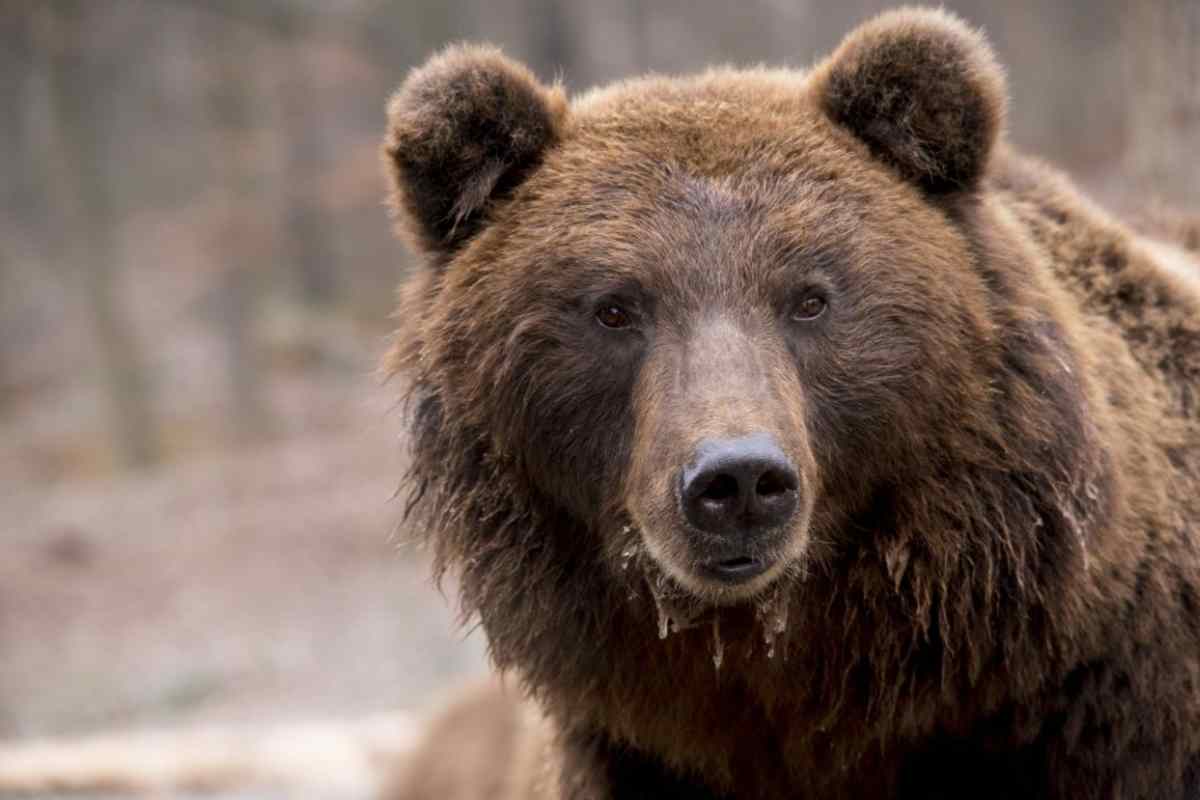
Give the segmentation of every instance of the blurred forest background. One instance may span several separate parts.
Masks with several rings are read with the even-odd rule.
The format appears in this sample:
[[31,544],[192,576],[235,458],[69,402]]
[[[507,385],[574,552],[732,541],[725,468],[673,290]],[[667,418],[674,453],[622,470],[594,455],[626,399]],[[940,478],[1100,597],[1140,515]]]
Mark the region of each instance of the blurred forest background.
[[[396,548],[391,537],[401,506],[389,500],[403,469],[395,395],[373,372],[386,344],[394,288],[410,261],[390,233],[378,156],[385,100],[410,68],[450,40],[488,39],[574,91],[643,71],[683,72],[718,62],[806,65],[830,50],[851,27],[888,4],[867,0],[406,0],[2,0],[0,9],[0,443],[0,740],[189,721],[347,715],[424,705],[430,690],[481,667],[482,643],[454,632],[448,603],[427,584],[422,554]],[[946,4],[987,31],[1010,74],[1012,137],[1019,146],[1060,164],[1110,208],[1139,210],[1153,201],[1200,209],[1200,0],[963,0]]]

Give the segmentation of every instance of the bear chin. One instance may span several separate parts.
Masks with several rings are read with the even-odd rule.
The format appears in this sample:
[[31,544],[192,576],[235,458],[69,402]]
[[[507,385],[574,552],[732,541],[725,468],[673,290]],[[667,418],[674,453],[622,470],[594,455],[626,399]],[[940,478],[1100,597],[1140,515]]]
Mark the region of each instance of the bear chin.
[[685,597],[690,605],[721,607],[756,603],[761,597],[781,590],[783,586],[803,576],[803,544],[786,543],[783,548],[754,556],[757,564],[747,564],[747,570],[754,574],[731,579],[713,571],[709,561],[691,555],[681,558],[673,553],[654,535],[641,537],[642,543],[624,551],[622,569],[626,568],[625,553],[632,553],[643,565],[647,584],[658,601],[680,604]]
[[[629,594],[631,601],[654,607],[659,638],[664,639],[674,633],[706,626],[713,627],[715,637],[719,637],[719,626],[723,618],[731,617],[729,624],[744,626],[748,624],[759,627],[768,647],[786,628],[788,600],[796,583],[804,578],[804,568],[798,559],[777,561],[769,569],[752,580],[733,586],[698,578],[693,574],[675,567],[664,566],[649,545],[623,550],[620,571],[634,581]],[[713,641],[714,659],[719,659],[719,641]]]

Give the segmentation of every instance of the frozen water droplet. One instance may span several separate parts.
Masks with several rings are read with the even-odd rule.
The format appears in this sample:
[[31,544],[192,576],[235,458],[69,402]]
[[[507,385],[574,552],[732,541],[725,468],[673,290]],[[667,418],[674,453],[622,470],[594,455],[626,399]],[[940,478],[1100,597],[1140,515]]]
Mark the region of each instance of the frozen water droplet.
[[773,629],[776,634],[781,634],[786,631],[788,622],[788,604],[786,599],[781,599],[777,604],[774,616]]
[[623,571],[627,570],[632,562],[638,556],[638,547],[635,545],[631,545],[621,552],[621,568]]
[[646,576],[646,584],[655,602],[658,618],[657,622],[660,638],[666,638],[668,634],[678,633],[701,624],[708,619],[704,616],[705,606],[699,603],[671,583],[670,579],[660,573],[653,573]]
[[719,674],[722,666],[724,655],[724,647],[719,628],[719,616],[713,615],[713,622],[712,632],[713,640],[713,661],[715,669]]
[[767,647],[767,658],[773,658],[776,645],[776,639],[786,631],[788,618],[788,596],[780,589],[764,600],[757,608],[756,613],[762,626],[764,643]]
[[896,587],[899,588],[902,581],[911,557],[911,553],[908,547],[900,545],[890,548],[887,552],[885,556],[886,565]]
[[656,592],[652,592],[654,597],[657,615],[657,619],[658,635],[660,639],[665,639],[669,633],[670,623],[670,617],[662,602],[660,595]]

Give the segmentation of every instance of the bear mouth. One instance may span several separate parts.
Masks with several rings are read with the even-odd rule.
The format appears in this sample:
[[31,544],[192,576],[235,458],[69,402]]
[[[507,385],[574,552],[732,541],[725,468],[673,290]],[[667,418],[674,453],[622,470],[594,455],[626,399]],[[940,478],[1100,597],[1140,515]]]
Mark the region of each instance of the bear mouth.
[[[727,644],[722,635],[722,621],[732,613],[741,619],[726,620],[726,626],[731,622],[738,626],[732,632],[739,641],[739,648],[747,657],[757,652],[768,659],[774,659],[777,648],[787,631],[790,593],[785,582],[779,582],[749,603],[734,607],[723,607],[706,603],[676,584],[670,577],[660,571],[646,577],[646,584],[653,599],[656,615],[658,637],[663,640],[686,631],[708,631],[708,647],[715,669],[720,670],[724,661]],[[745,645],[745,636],[738,635],[738,629],[747,630],[748,624],[759,631],[758,644]],[[754,617],[747,623],[746,618],[751,610]]]
[[773,563],[766,559],[748,555],[741,555],[730,558],[718,559],[701,562],[698,566],[698,572],[707,579],[732,586],[745,583],[766,572]]
[[660,573],[670,579],[680,592],[690,596],[698,603],[711,606],[733,606],[751,603],[786,575],[793,560],[784,541],[771,546],[752,549],[741,547],[733,548],[720,544],[687,542],[678,544],[675,552],[657,537],[640,535],[641,529],[628,525],[625,531],[633,541],[627,546],[625,553],[627,563],[634,554],[636,562],[651,573]]
[[[739,577],[725,592],[720,589],[698,592],[674,576],[645,546],[632,525],[626,525],[621,532],[633,540],[621,553],[621,571],[631,583],[629,597],[631,602],[645,603],[647,592],[652,600],[658,638],[663,640],[685,632],[710,631],[709,647],[715,667],[720,670],[727,644],[721,634],[723,619],[727,633],[742,641],[755,629],[759,632],[750,638],[759,643],[750,649],[769,658],[774,658],[777,643],[787,630],[789,600],[794,588],[787,569],[760,584],[749,595],[739,590],[780,564],[777,560],[747,555],[730,556],[714,562],[720,573],[735,572]],[[727,585],[720,577],[713,577],[710,582],[717,587]]]

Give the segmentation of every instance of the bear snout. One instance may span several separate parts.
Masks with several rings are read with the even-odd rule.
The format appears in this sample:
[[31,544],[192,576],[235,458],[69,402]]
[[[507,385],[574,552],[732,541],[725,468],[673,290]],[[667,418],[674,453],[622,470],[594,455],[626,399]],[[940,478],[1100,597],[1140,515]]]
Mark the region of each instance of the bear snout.
[[709,578],[728,583],[739,583],[757,576],[771,567],[771,562],[757,555],[762,549],[763,540],[789,527],[797,513],[801,488],[799,472],[771,434],[755,433],[731,439],[705,439],[698,444],[692,461],[680,471],[677,488],[681,513],[688,524],[702,534],[703,545],[700,549],[711,555],[701,561],[701,569]]

